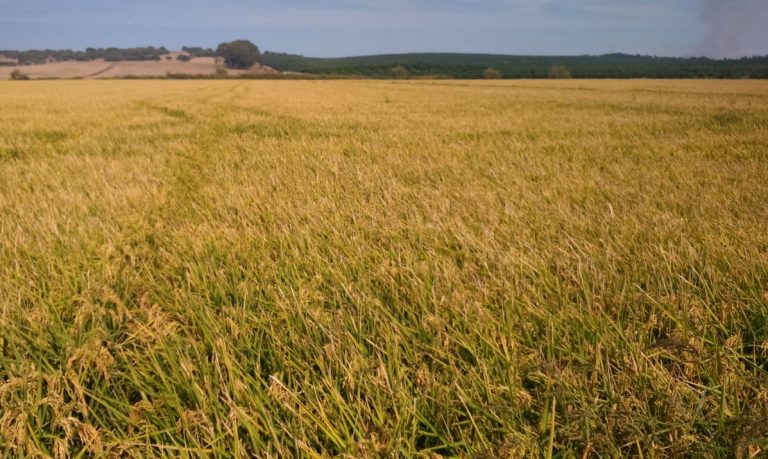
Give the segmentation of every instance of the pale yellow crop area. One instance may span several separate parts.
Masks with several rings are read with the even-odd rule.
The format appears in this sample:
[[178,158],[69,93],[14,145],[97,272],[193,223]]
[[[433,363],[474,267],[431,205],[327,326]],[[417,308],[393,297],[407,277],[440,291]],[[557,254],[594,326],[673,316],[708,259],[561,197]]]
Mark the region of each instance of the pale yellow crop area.
[[235,457],[748,457],[768,449],[768,83],[764,81],[444,81],[0,81],[0,451],[9,456],[105,457],[204,456]]

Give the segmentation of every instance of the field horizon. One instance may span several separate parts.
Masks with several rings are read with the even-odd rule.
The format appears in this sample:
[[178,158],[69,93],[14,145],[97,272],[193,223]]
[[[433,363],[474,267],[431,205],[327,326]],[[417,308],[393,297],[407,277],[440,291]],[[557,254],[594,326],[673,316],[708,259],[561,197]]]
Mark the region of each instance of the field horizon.
[[768,82],[692,80],[294,81],[98,81],[0,81],[0,412],[0,450],[5,456],[90,457],[709,457],[756,458],[768,448]]
[[[12,72],[17,71],[33,79],[205,78],[221,80],[223,71],[236,78],[330,78],[385,79],[547,79],[551,78],[600,79],[634,79],[639,78],[668,79],[768,79],[768,56],[755,56],[736,59],[713,59],[705,57],[666,57],[620,53],[596,55],[518,55],[448,52],[385,54],[321,58],[270,51],[261,53],[257,64],[248,70],[228,68],[214,58],[214,50],[195,47],[179,51],[169,51],[164,48],[149,47],[124,50],[117,49],[84,51],[60,50],[0,51],[0,80],[11,78]],[[110,59],[86,59],[104,54]],[[183,61],[177,59],[180,53],[190,58]],[[121,60],[120,55],[129,56],[130,60]]]

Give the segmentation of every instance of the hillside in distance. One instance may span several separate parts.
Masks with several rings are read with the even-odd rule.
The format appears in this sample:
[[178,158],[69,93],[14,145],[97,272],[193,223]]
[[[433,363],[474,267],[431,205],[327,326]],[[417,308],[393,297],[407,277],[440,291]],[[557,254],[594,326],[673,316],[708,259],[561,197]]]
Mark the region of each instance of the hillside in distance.
[[356,75],[370,77],[389,77],[394,66],[403,66],[410,77],[423,77],[439,75],[454,78],[481,78],[488,67],[498,70],[503,78],[549,78],[552,66],[564,66],[573,78],[750,78],[761,79],[768,78],[768,56],[760,56],[738,59],[716,60],[703,57],[695,58],[679,58],[632,55],[619,53],[596,56],[530,56],[487,54],[431,53],[393,54],[335,58],[316,58],[266,51],[262,57],[262,63],[281,71],[320,74]]

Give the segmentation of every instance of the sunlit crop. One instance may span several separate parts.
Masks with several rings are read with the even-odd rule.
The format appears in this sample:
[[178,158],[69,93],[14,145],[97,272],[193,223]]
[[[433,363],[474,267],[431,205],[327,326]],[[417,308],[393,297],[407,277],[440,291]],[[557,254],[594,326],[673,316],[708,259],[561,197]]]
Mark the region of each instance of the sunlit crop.
[[406,457],[748,457],[768,449],[768,84],[754,81],[508,81],[445,81],[94,81],[0,82],[0,450],[10,456],[68,456]]

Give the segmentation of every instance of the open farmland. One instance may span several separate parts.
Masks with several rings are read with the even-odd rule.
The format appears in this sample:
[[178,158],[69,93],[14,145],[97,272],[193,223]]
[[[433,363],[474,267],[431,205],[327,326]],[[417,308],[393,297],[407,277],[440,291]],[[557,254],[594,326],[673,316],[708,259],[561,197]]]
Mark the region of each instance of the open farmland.
[[768,84],[764,81],[345,81],[341,82],[231,81],[0,82],[0,450],[9,455],[256,456],[353,457],[459,455],[474,457],[745,457],[768,449]]
[[[278,73],[269,67],[258,65],[247,71],[243,70],[227,69],[212,57],[195,57],[185,62],[180,61],[176,58],[180,53],[174,52],[166,55],[162,55],[160,60],[123,61],[107,61],[100,59],[77,61],[72,60],[14,66],[0,66],[0,80],[6,80],[11,79],[12,72],[17,71],[34,79],[105,79],[141,77],[164,78],[170,75],[193,77],[216,74],[217,71],[225,71],[228,76],[241,76],[247,73],[253,75],[274,75]],[[0,63],[5,59],[0,54]]]

